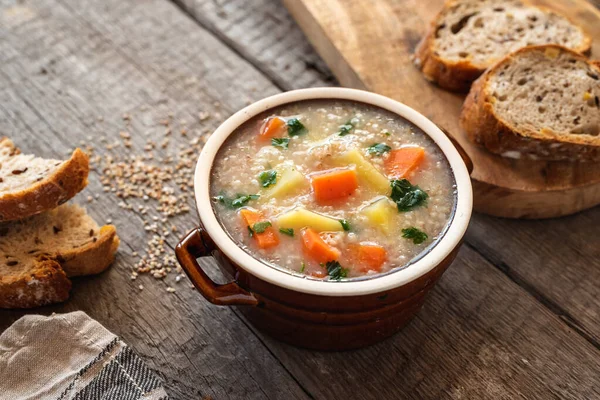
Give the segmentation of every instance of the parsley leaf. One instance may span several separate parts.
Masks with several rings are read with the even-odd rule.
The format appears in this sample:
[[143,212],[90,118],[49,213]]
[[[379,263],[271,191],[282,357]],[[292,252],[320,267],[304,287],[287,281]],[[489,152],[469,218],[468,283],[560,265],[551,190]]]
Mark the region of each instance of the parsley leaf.
[[352,118],[344,124],[339,127],[338,137],[339,136],[344,136],[350,133],[355,127],[356,122],[357,122],[356,118]]
[[284,149],[288,149],[288,147],[290,139],[288,138],[272,138],[271,141],[272,146],[277,147]]
[[241,194],[237,194],[236,197],[230,198],[224,194],[220,194],[213,199],[224,205],[228,208],[236,209],[241,207],[247,204],[251,200],[257,200],[260,196],[255,194],[247,195]]
[[274,170],[269,170],[261,172],[258,176],[258,178],[260,182],[262,187],[266,188],[275,184],[277,180],[277,172]]
[[258,222],[253,225],[251,230],[255,233],[264,233],[267,228],[272,226],[271,222],[269,221],[262,221]]
[[294,237],[294,230],[291,228],[279,228],[279,232],[288,236],[293,237]]
[[412,239],[413,243],[416,244],[420,244],[427,240],[428,239],[428,235],[424,232],[415,227],[410,227],[408,228],[402,229],[402,237],[405,238]]
[[375,143],[367,148],[367,152],[370,154],[377,155],[382,155],[387,152],[391,151],[391,147],[386,144],[382,143]]
[[288,135],[291,136],[296,136],[304,134],[308,132],[308,131],[304,125],[296,118],[289,119],[286,123],[288,130]]
[[339,221],[344,231],[350,231],[350,224],[347,220],[343,219],[340,219]]
[[338,261],[328,261],[325,266],[326,266],[329,277],[333,280],[340,280],[347,277],[348,270],[344,268],[343,269]]
[[417,186],[413,186],[407,179],[402,179],[400,180],[395,180],[391,181],[392,192],[390,196],[392,200],[396,203],[397,207],[400,212],[405,212],[410,210],[415,207],[420,206],[425,204],[428,197],[427,193]]
[[238,195],[238,197],[232,200],[231,205],[231,207],[235,208],[239,208],[245,205],[251,200],[255,200],[259,198],[261,196],[253,194],[255,195]]
[[300,272],[302,273],[304,272],[306,267],[306,263],[303,261],[302,260]]
[[391,133],[387,131],[383,133],[385,134],[383,135],[387,136],[391,136]]

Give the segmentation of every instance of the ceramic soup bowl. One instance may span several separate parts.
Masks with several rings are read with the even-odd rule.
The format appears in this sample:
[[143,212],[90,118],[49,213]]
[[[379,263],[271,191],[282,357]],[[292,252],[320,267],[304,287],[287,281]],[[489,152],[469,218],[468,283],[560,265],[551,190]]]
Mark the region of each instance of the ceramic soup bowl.
[[[177,246],[176,254],[181,265],[195,286],[206,299],[216,305],[237,306],[255,326],[279,340],[303,347],[324,350],[342,350],[362,347],[379,341],[395,333],[410,321],[420,309],[428,293],[455,258],[470,220],[472,209],[472,190],[470,180],[470,161],[449,137],[433,123],[415,110],[387,97],[364,91],[340,88],[316,88],[286,92],[259,101],[230,116],[210,137],[199,156],[195,172],[195,197],[200,220],[199,227],[190,232]],[[317,99],[348,100],[378,107],[398,115],[418,127],[435,142],[447,159],[456,183],[456,196],[455,207],[445,232],[434,245],[418,256],[407,266],[368,278],[346,280],[338,282],[305,278],[268,265],[251,256],[232,240],[218,221],[210,195],[211,170],[219,150],[229,136],[247,121],[259,114],[279,106],[300,101]],[[196,261],[198,257],[214,256],[220,268],[233,280],[225,284],[216,284]]]

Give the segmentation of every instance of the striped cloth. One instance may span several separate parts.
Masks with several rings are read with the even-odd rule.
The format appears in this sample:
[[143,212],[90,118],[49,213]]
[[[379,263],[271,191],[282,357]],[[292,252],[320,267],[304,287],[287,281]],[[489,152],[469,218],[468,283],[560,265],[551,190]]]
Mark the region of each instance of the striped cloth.
[[159,379],[125,343],[83,312],[75,312],[66,314],[54,314],[49,317],[34,315],[25,316],[18,320],[0,336],[0,400],[47,400],[139,400],[167,400],[168,398]]

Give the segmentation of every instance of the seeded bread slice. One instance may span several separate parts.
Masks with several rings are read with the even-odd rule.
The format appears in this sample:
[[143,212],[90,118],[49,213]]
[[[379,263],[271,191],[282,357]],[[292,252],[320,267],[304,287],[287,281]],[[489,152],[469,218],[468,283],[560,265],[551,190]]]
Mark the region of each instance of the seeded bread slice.
[[470,139],[490,151],[506,157],[548,160],[589,161],[600,161],[600,63],[590,61],[578,53],[558,45],[548,45],[524,48],[508,56],[489,70],[475,82],[463,106],[460,123]]
[[22,221],[7,222],[0,225],[0,308],[28,308],[67,300],[71,283],[68,277],[95,274],[102,272],[111,264],[119,244],[119,240],[114,226],[110,225],[100,227],[86,214],[85,210],[75,205],[65,204],[53,210],[29,218]]
[[54,208],[70,199],[86,186],[89,169],[89,160],[87,155],[79,149],[75,150],[70,159],[65,161],[39,158],[32,155],[23,155],[10,139],[0,137],[0,221],[10,221],[25,218]]
[[508,54],[522,47],[547,44],[558,44],[582,53],[589,53],[591,46],[591,39],[581,28],[555,12],[535,7],[521,0],[447,0],[443,9],[432,23],[430,29],[417,48],[413,60],[428,80],[435,82],[441,87],[456,91],[468,91],[473,81],[487,69]]

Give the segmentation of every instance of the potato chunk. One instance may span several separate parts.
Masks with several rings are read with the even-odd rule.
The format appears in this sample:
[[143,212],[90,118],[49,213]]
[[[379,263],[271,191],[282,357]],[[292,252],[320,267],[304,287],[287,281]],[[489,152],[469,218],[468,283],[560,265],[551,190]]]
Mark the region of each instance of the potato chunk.
[[297,207],[276,217],[277,225],[281,228],[287,229],[291,228],[297,230],[308,227],[318,232],[327,231],[342,231],[343,227],[338,219],[332,218],[324,215],[309,211],[301,207]]
[[261,195],[261,198],[267,200],[271,198],[275,198],[280,199],[286,196],[294,194],[308,187],[308,181],[305,176],[296,169],[294,165],[284,163],[274,169],[277,171],[277,180],[275,184],[267,189],[265,189]]
[[393,220],[398,213],[392,202],[385,197],[378,197],[370,204],[361,209],[361,213],[366,216],[369,222],[386,234],[391,234],[393,227]]
[[340,166],[348,166],[352,164],[356,165],[356,171],[358,174],[361,185],[365,185],[378,192],[385,195],[389,194],[391,192],[390,185],[390,181],[369,162],[357,149],[353,149],[342,154],[336,158],[336,163]]

